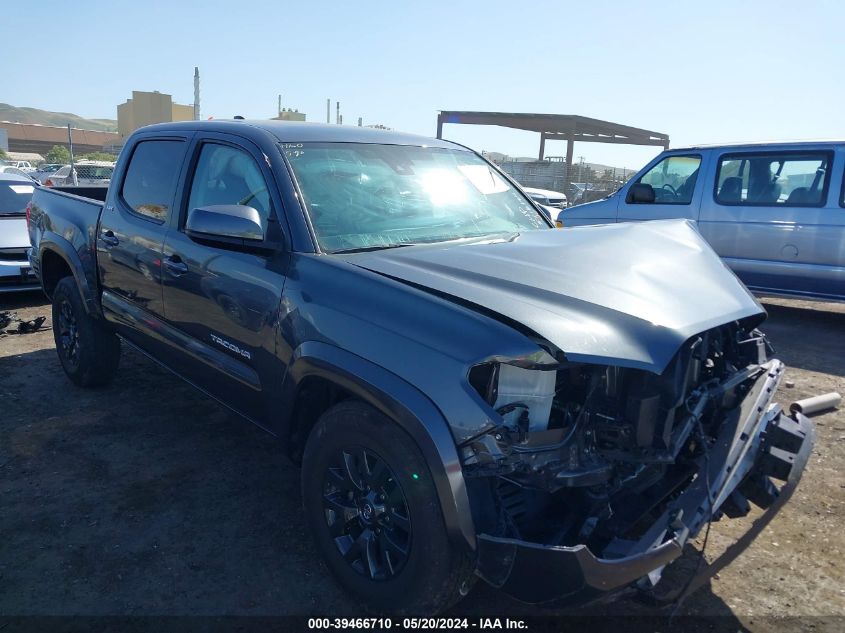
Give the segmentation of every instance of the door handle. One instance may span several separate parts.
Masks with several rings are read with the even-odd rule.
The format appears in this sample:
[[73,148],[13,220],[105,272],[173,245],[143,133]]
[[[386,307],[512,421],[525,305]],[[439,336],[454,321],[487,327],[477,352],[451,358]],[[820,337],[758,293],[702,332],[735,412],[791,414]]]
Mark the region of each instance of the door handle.
[[178,255],[173,255],[164,259],[164,264],[170,274],[174,276],[180,276],[188,272],[188,267],[186,263],[184,263]]
[[112,230],[106,230],[101,232],[101,241],[108,247],[114,247],[119,244],[119,240],[114,234]]

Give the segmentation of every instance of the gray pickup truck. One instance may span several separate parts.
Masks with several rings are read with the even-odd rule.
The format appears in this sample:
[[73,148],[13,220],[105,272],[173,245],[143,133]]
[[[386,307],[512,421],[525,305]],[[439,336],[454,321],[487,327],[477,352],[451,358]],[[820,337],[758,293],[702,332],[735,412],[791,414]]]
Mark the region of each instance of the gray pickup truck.
[[684,545],[717,517],[748,514],[750,500],[767,509],[723,559],[662,596],[687,594],[749,543],[789,497],[804,469],[815,436],[811,422],[800,415],[789,417],[771,400],[785,370],[758,329],[766,313],[687,221],[674,221],[554,230],[537,207],[509,178],[475,153],[454,143],[378,130],[275,122],[217,121],[164,124],[141,129],[127,140],[108,189],[36,189],[28,215],[32,267],[53,304],[53,326],[59,359],[70,380],[83,387],[107,384],[118,367],[122,340],[277,437],[292,459],[301,462],[304,514],[317,546],[337,580],[370,610],[435,614],[466,594],[477,576],[526,603],[584,603],[633,591],[658,592],[662,570],[680,556]]

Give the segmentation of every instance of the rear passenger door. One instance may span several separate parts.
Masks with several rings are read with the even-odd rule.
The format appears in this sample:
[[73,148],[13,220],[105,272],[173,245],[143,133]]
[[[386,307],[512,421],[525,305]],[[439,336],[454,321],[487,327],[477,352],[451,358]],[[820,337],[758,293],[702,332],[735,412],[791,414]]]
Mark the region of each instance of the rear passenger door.
[[173,210],[177,187],[190,139],[189,134],[163,137],[142,136],[127,150],[130,154],[108,197],[97,228],[97,260],[105,315],[125,337],[144,348],[154,349],[160,336],[154,320],[164,314],[161,281],[161,261],[163,244]]
[[[196,139],[178,217],[174,218],[164,246],[162,270],[165,314],[168,326],[182,338],[181,353],[176,369],[195,384],[262,426],[268,426],[267,404],[273,389],[282,383],[283,369],[275,354],[277,317],[283,290],[289,253],[281,227],[282,205],[269,165],[261,151],[248,140],[225,134],[204,134]],[[260,216],[264,237],[263,242],[244,244],[231,243],[186,233],[186,219],[191,210],[218,205],[240,205],[252,207]]]
[[703,207],[700,224],[701,232],[743,281],[755,290],[814,296],[845,297],[845,248],[845,216],[835,193],[831,195],[834,153],[830,148],[806,149],[737,151],[723,150],[716,156],[714,184]]
[[[698,176],[703,172],[703,155],[698,153],[668,155],[655,164],[636,180],[627,187],[625,199],[619,201],[617,218],[618,222],[679,218],[697,220],[704,179]],[[638,184],[648,185],[653,192],[653,200],[644,202],[636,201],[632,196],[631,185]]]

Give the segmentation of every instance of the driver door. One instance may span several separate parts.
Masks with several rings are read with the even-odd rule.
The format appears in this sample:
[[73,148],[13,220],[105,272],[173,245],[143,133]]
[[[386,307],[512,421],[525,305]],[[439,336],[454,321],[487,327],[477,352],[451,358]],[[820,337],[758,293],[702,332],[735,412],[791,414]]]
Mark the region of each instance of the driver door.
[[697,220],[699,215],[705,169],[701,155],[697,154],[667,155],[632,184],[642,184],[650,186],[654,193],[653,201],[639,202],[634,200],[631,194],[631,185],[627,187],[625,199],[621,200],[618,209],[618,222],[681,218]]
[[[273,388],[281,384],[282,368],[275,354],[277,317],[285,281],[288,253],[284,247],[279,219],[282,208],[272,174],[261,152],[245,139],[219,134],[197,137],[179,215],[174,220],[163,247],[162,279],[165,319],[181,341],[179,346],[183,353],[175,369],[193,383],[260,425],[266,426],[269,418],[268,404]],[[248,247],[191,237],[186,231],[187,214],[193,209],[215,205],[246,205],[258,212],[265,238],[262,243]]]

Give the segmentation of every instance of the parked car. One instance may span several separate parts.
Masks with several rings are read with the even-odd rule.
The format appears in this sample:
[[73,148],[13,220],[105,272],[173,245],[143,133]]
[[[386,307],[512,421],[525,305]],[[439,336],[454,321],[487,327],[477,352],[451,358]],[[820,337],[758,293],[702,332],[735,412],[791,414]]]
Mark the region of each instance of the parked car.
[[[746,515],[748,497],[767,509],[731,556],[741,551],[790,496],[813,448],[813,423],[797,413],[789,417],[772,401],[785,365],[767,357],[767,341],[758,329],[766,312],[686,221],[672,221],[555,231],[521,190],[478,154],[446,141],[358,127],[259,121],[195,121],[145,126],[127,140],[109,189],[35,188],[30,219],[31,261],[51,302],[58,360],[71,381],[84,387],[108,383],[118,367],[122,339],[279,438],[284,451],[301,464],[304,520],[339,583],[370,609],[434,614],[465,595],[476,575],[525,602],[585,602],[655,585],[686,544],[716,517]],[[778,492],[770,477],[787,481]]]
[[45,163],[38,166],[36,170],[30,174],[34,178],[42,184],[45,183],[48,177],[63,167],[63,164],[53,164]]
[[28,177],[15,174],[0,173],[0,293],[27,290],[37,290],[41,287],[32,271],[27,255],[30,246],[26,223],[26,210],[35,188],[34,183]]
[[114,169],[114,163],[102,161],[81,161],[74,164],[74,168],[76,172],[76,183],[74,183],[70,165],[65,165],[47,177],[44,184],[49,187],[78,186],[97,187],[95,186],[107,187],[111,180]]
[[845,190],[842,185],[845,168],[845,142],[794,142],[692,147],[664,151],[618,191],[605,199],[566,210],[557,218],[565,226],[676,218],[685,218],[696,222],[698,231],[749,288],[758,293],[827,300],[845,300]]
[[17,168],[26,173],[30,173],[35,171],[35,167],[28,161],[10,160],[6,161],[9,166]]
[[523,187],[523,190],[533,199],[540,204],[546,207],[551,207],[560,210],[568,206],[567,198],[564,193],[555,191],[528,187]]
[[9,165],[0,165],[0,174],[12,175],[25,178],[31,183],[34,182],[38,182],[32,176],[32,174],[26,172],[17,167]]

